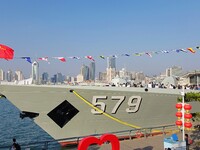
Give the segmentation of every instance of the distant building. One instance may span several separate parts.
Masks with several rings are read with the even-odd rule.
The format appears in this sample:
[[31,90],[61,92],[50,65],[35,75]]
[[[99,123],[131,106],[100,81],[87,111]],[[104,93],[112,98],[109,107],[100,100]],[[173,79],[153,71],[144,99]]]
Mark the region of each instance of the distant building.
[[17,81],[24,80],[24,79],[22,71],[18,71],[20,70],[16,71],[15,72],[15,80]]
[[55,84],[62,84],[64,81],[64,76],[60,73],[58,73],[52,76],[54,77],[51,78],[51,82]]
[[133,72],[130,72],[131,79],[134,80],[136,79],[136,72],[132,71]]
[[111,57],[107,57],[107,68],[111,68],[116,69],[116,57],[112,56]]
[[56,79],[58,83],[63,83],[64,79],[63,75],[61,73],[57,73],[57,76],[56,74],[57,79]]
[[1,68],[0,70],[0,81],[4,81],[5,79],[5,73]]
[[84,81],[83,75],[82,74],[78,74],[80,75],[77,75],[77,82],[79,83]]
[[39,84],[39,63],[36,61],[35,60],[32,64],[32,75],[31,76],[33,80],[33,84]]
[[126,76],[127,74],[126,70],[127,69],[123,68],[119,71],[119,77],[122,78]]
[[116,76],[116,57],[110,56],[112,57],[107,57],[107,67],[106,71],[107,75],[107,79],[106,79],[108,83],[110,83],[112,79]]
[[172,66],[174,67],[168,68],[166,70],[166,77],[174,76],[178,76],[182,74],[183,70],[182,72],[182,67]]
[[42,84],[47,84],[49,80],[49,76],[47,72],[44,72],[42,75],[42,82],[41,80]]
[[108,68],[106,69],[107,77],[107,82],[110,83],[112,79],[116,76],[116,69],[114,68]]
[[107,73],[105,72],[99,72],[99,80],[105,82],[107,81]]
[[77,81],[77,77],[71,77],[71,83],[73,83]]
[[127,78],[132,79],[132,73],[128,71],[124,68],[120,69],[122,70],[119,70],[118,76],[121,78]]
[[93,81],[95,80],[95,62],[91,62],[90,64],[89,73],[89,79]]
[[89,67],[83,64],[81,68],[81,75],[83,75],[83,79],[84,81],[89,80]]
[[141,81],[145,80],[145,76],[143,72],[138,72],[134,75],[136,75],[136,80],[141,82]]
[[13,74],[11,70],[8,70],[7,75],[6,73],[6,78],[8,82],[12,82],[13,80]]
[[190,72],[183,74],[185,75],[180,76],[179,82],[177,82],[181,85],[195,86],[193,85],[199,86],[200,84],[200,71],[198,70],[193,70],[195,71],[190,71]]
[[72,82],[72,78],[74,78],[70,76],[66,76],[65,80],[69,83]]

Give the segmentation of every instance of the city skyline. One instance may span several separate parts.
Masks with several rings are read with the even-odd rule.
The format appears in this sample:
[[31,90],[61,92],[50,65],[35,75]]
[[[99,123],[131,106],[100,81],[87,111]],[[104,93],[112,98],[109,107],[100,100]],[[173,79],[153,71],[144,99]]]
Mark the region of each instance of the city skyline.
[[[0,43],[12,47],[15,51],[15,58],[11,61],[0,59],[0,68],[5,70],[9,68],[12,70],[22,70],[27,77],[30,73],[30,64],[24,60],[18,58],[22,56],[29,56],[35,60],[40,57],[48,56],[49,58],[62,56],[66,57],[71,56],[90,56],[97,57],[102,55],[107,56],[118,55],[117,62],[117,69],[125,68],[128,70],[142,71],[147,75],[158,75],[166,68],[173,66],[182,66],[184,70],[190,70],[199,69],[199,58],[200,50],[194,54],[190,53],[177,52],[156,54],[151,57],[147,55],[141,56],[134,56],[135,53],[168,50],[176,50],[182,48],[186,48],[199,46],[199,35],[198,31],[200,23],[199,19],[199,1],[190,2],[186,0],[178,1],[160,1],[156,0],[150,1],[112,1],[91,1],[83,2],[61,1],[57,2],[49,1],[28,1],[23,0],[19,2],[13,1],[11,3],[5,0],[1,0],[1,6]],[[92,60],[86,59],[74,60],[67,58],[67,63],[62,63],[57,60],[52,60],[49,65],[47,62],[40,62],[40,69],[51,74],[59,72],[73,76],[77,75],[82,64],[88,64]],[[95,59],[96,67],[96,72],[103,72],[106,67],[106,60],[100,58]],[[120,56],[123,54],[130,54],[130,57]]]
[[[4,73],[11,72],[16,73],[18,72],[22,73],[24,79],[25,77],[25,79],[29,78],[33,76],[38,76],[32,78],[37,78],[37,79],[43,76],[43,73],[47,73],[49,77],[52,77],[56,74],[60,73],[64,75],[64,76],[77,77],[77,75],[82,74],[82,70],[81,68],[84,67],[84,66],[88,68],[88,79],[91,76],[91,72],[89,70],[91,68],[91,64],[93,64],[94,63],[95,66],[95,62],[91,62],[87,64],[83,63],[80,68],[79,68],[77,68],[78,72],[77,74],[73,75],[68,74],[64,74],[61,70],[61,72],[55,72],[51,73],[41,70],[39,66],[40,66],[39,62],[35,61],[30,65],[30,71],[27,77],[21,69],[13,70],[9,68],[4,70],[3,68],[0,68],[0,70],[4,71]],[[186,70],[181,66],[172,66],[165,68],[162,69],[162,72],[158,73],[160,74],[155,74],[151,76],[150,76],[147,74],[145,74],[143,70],[139,71],[133,70],[128,70],[127,68],[123,67],[118,69],[116,68],[112,68],[112,65],[110,66],[111,61],[110,63],[109,59],[107,59],[107,65],[106,63],[107,68],[104,68],[104,70],[100,72],[96,72],[96,68],[96,66],[94,72],[95,72],[95,79],[99,77],[99,73],[106,73],[109,68],[116,70],[115,71],[115,72],[119,72],[124,69],[130,72],[140,72],[144,73],[145,77],[146,76],[152,77],[155,76],[159,76],[166,73],[166,69],[174,68],[181,68],[182,72],[187,73],[187,72],[196,71],[194,70],[198,71],[200,69],[194,69]],[[37,69],[33,69],[35,65],[33,64],[37,64]],[[36,72],[38,73],[37,75],[33,75],[34,73],[32,72]],[[39,70],[40,71],[35,71],[35,70]],[[114,62],[114,66],[116,65]],[[94,79],[94,77],[91,78]]]

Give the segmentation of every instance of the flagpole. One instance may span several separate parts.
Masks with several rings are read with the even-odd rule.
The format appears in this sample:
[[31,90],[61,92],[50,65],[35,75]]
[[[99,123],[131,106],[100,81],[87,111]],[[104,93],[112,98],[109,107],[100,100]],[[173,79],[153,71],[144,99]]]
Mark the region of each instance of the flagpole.
[[185,94],[185,90],[184,92],[185,87],[183,86],[181,94],[182,96],[182,137],[184,142],[185,140],[185,135],[184,122],[184,114],[185,116],[184,108],[185,102],[184,98]]

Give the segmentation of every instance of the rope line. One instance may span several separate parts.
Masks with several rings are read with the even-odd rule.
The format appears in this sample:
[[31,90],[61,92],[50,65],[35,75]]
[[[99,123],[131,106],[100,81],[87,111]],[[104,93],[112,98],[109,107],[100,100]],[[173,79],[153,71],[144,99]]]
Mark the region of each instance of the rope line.
[[74,90],[70,90],[70,92],[72,92],[79,98],[91,107],[96,110],[100,113],[101,113],[107,117],[119,123],[133,128],[140,129],[141,127],[134,125],[128,123],[118,119],[103,111],[97,107],[96,107],[87,100],[80,95],[75,91]]

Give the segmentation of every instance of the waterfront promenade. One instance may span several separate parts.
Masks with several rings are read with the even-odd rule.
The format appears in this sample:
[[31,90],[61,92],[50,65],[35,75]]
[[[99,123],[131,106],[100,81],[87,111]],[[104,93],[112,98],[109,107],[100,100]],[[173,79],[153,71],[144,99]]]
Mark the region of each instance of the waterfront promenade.
[[[136,139],[120,141],[120,150],[163,150],[164,148],[164,138],[169,137],[174,133],[168,133],[170,134],[162,135],[150,136],[146,138],[136,138]],[[194,130],[196,131],[185,132],[188,133],[190,136],[192,140],[193,138],[194,142],[190,147],[191,150],[200,150],[200,131]],[[105,144],[100,147],[101,150],[111,150],[111,145],[109,144]],[[182,133],[180,132],[175,133],[178,135],[179,140],[182,140]]]

